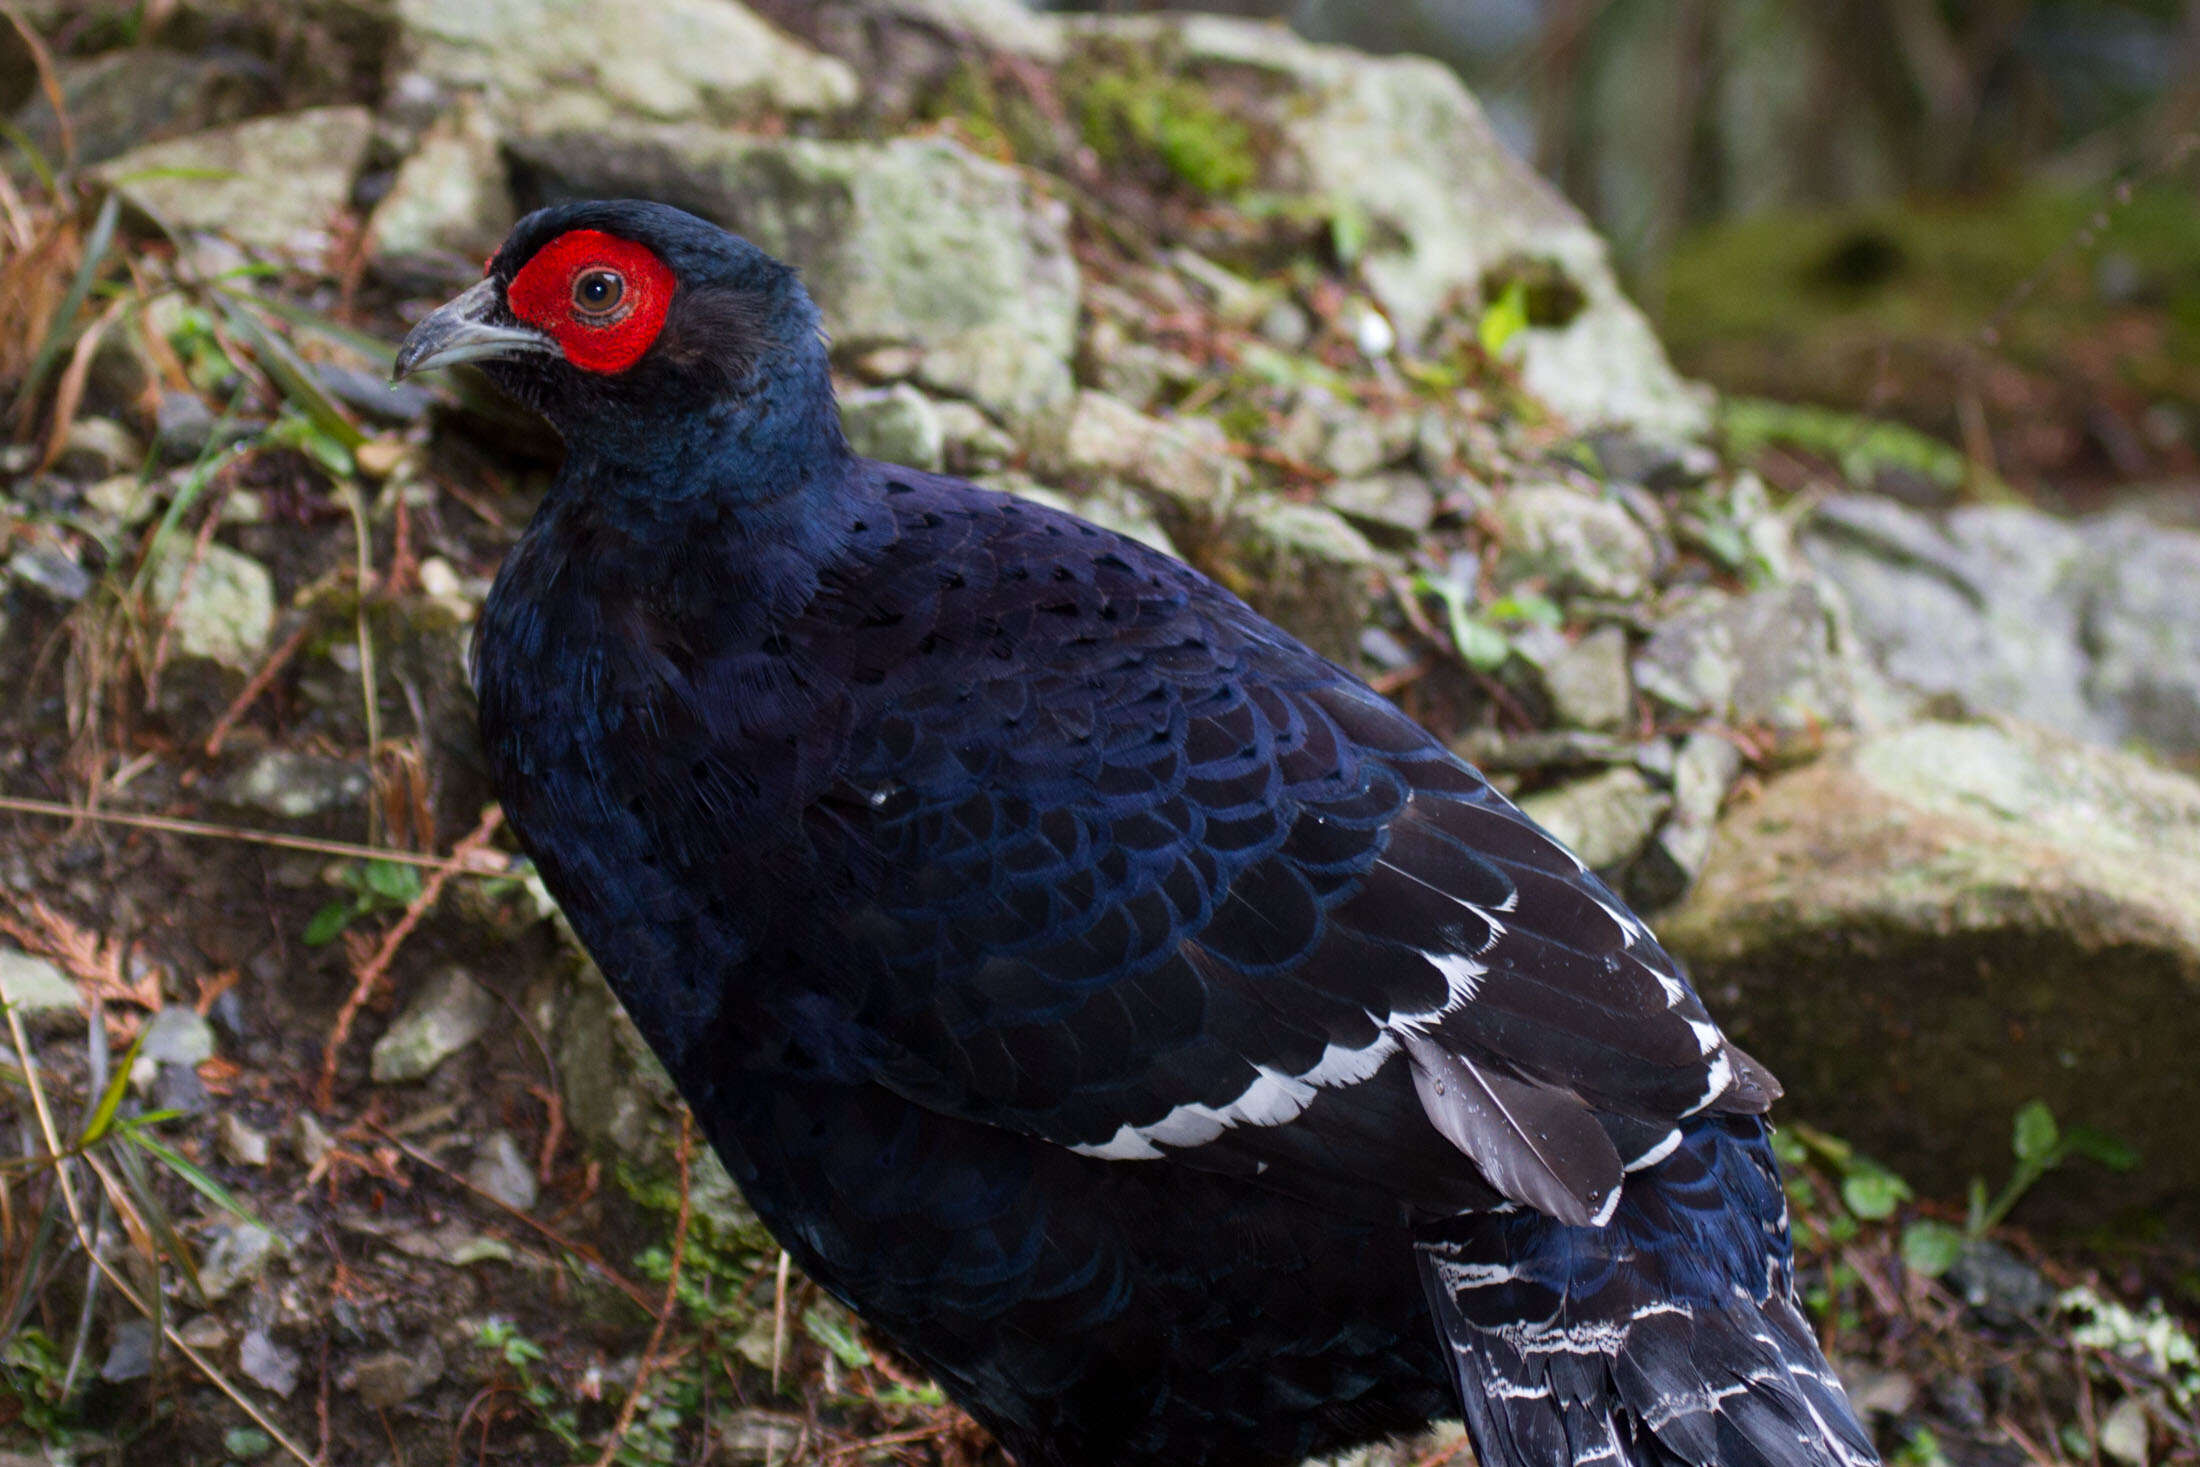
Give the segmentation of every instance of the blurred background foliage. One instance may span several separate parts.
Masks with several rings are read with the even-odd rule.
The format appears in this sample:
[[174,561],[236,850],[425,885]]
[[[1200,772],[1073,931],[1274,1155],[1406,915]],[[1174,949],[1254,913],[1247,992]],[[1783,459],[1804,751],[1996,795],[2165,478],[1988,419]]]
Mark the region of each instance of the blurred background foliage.
[[[1899,418],[1960,446],[1979,468],[2064,508],[2092,507],[2120,484],[2191,476],[2200,403],[2200,4],[2189,0],[1314,0],[1209,0],[1189,8],[1282,19],[1312,40],[1437,57],[1463,74],[1503,136],[1594,220],[1682,368],[1734,394],[1823,403]],[[1186,7],[1135,0],[1056,6],[1121,12]]]

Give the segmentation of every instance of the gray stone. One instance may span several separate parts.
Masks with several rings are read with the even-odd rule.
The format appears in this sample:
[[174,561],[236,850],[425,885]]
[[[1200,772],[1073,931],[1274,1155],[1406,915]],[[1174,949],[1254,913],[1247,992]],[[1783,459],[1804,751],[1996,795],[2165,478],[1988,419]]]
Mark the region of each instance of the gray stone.
[[498,244],[516,215],[500,150],[500,138],[484,104],[467,96],[428,129],[412,154],[400,166],[388,192],[376,205],[368,223],[369,248],[380,256],[459,256],[475,260]]
[[1518,486],[1496,500],[1496,513],[1503,539],[1497,572],[1502,581],[1540,580],[1551,593],[1633,601],[1648,591],[1656,562],[1656,549],[1649,534],[1623,504],[1553,483]]
[[161,393],[156,411],[156,449],[164,461],[171,463],[188,462],[197,458],[210,444],[217,423],[213,411],[197,393],[167,389]]
[[75,985],[53,963],[11,947],[0,946],[0,997],[25,1017],[56,1015],[78,1016],[82,1011],[82,1002]]
[[925,21],[955,37],[996,52],[1004,52],[1048,64],[1058,63],[1063,58],[1064,44],[1059,24],[1052,15],[1037,12],[1019,0],[864,0],[865,11]]
[[208,1300],[218,1300],[263,1276],[280,1252],[280,1241],[267,1229],[252,1223],[222,1222],[210,1229],[210,1242],[199,1264],[199,1283]]
[[2017,723],[1926,723],[1868,737],[1773,780],[1722,816],[1709,861],[1688,900],[1660,923],[1661,939],[1690,965],[1704,991],[1737,994],[1722,1011],[1737,1039],[1781,1076],[1793,1108],[1888,1163],[1923,1190],[1959,1195],[1969,1178],[2006,1173],[2009,1117],[2025,1101],[2042,1098],[2066,1124],[2094,1124],[2137,1145],[2147,1164],[2124,1176],[2077,1164],[2040,1182],[2023,1206],[2095,1219],[2123,1206],[2181,1206],[2188,1221],[2200,1190],[2200,1161],[2185,1120],[2200,1106],[2200,947],[2200,785],[2142,761]]
[[2058,1290],[2038,1269],[1992,1238],[1966,1238],[1956,1259],[1942,1277],[1949,1289],[1996,1327],[2007,1329],[2027,1323],[2043,1324],[2054,1308]]
[[1925,693],[1956,696],[1973,710],[2004,712],[2085,738],[2113,743],[2121,731],[2087,696],[2088,660],[2080,632],[2082,610],[2075,582],[2088,548],[2079,530],[2047,516],[2014,507],[1977,507],[1959,511],[1943,524],[1876,495],[1826,500],[1804,535],[1803,551],[1814,567],[1840,587],[1852,612],[1858,640],[1892,680]]
[[1013,459],[1018,451],[1016,442],[973,404],[953,400],[932,404],[941,427],[947,464],[954,472],[966,475],[999,468]]
[[1680,745],[1672,775],[1674,809],[1628,877],[1629,895],[1648,908],[1664,907],[1680,899],[1700,874],[1708,860],[1715,836],[1717,818],[1727,793],[1741,773],[1742,753],[1731,740],[1701,729],[1690,734]]
[[344,1371],[339,1383],[371,1409],[389,1410],[413,1398],[442,1378],[446,1365],[444,1351],[433,1335],[425,1335],[411,1350],[378,1352],[352,1364]]
[[512,1209],[523,1212],[530,1210],[537,1200],[538,1186],[533,1167],[510,1132],[500,1129],[483,1136],[476,1145],[474,1161],[467,1175],[471,1184]]
[[449,966],[430,979],[374,1045],[369,1067],[375,1083],[404,1083],[424,1078],[446,1059],[468,1047],[488,1031],[502,1011],[495,998],[462,969]]
[[365,107],[336,106],[266,117],[135,149],[95,169],[95,176],[171,229],[211,231],[250,248],[317,261],[334,245],[333,229],[348,204],[353,180],[364,162],[372,131],[372,116]]
[[1806,533],[1803,546],[1811,561],[1848,594],[1859,639],[1894,681],[1922,693],[1955,699],[1971,710],[2010,713],[2092,741],[2119,745],[2133,740],[2175,757],[2200,754],[2200,599],[2190,591],[2200,573],[2200,535],[2129,512],[2067,522],[2017,506],[1966,507],[1936,519],[1876,497],[1828,500]]
[[844,394],[840,400],[843,427],[851,447],[865,457],[937,473],[944,464],[945,430],[939,413],[928,396],[904,383],[887,387]]
[[269,1137],[232,1112],[224,1111],[217,1124],[217,1144],[224,1159],[234,1165],[250,1167],[266,1167],[270,1160]]
[[144,456],[144,447],[128,429],[114,419],[96,416],[82,416],[70,423],[62,451],[53,466],[56,472],[73,479],[102,477],[137,468]]
[[359,805],[372,790],[371,780],[359,761],[270,748],[252,759],[250,763],[213,783],[213,797],[231,805],[258,810],[282,819],[299,820]]
[[1126,38],[1165,47],[1195,66],[1248,67],[1286,82],[1273,116],[1281,144],[1268,165],[1269,182],[1349,210],[1367,223],[1369,244],[1359,267],[1383,310],[1410,346],[1459,300],[1477,309],[1492,285],[1523,268],[1560,272],[1582,299],[1569,317],[1533,324],[1515,338],[1522,376],[1528,388],[1577,425],[1625,424],[1668,435],[1695,436],[1708,425],[1708,396],[1675,375],[1644,316],[1621,294],[1603,240],[1569,204],[1501,144],[1481,109],[1449,68],[1419,56],[1372,57],[1340,48],[1307,44],[1279,28],[1219,16],[1079,18],[1068,22],[1071,36],[1104,43]]
[[[564,1011],[554,1030],[558,1036],[558,1067],[569,1119],[578,1135],[599,1152],[614,1158],[635,1177],[674,1177],[675,1133],[668,1120],[680,1103],[672,1082],[598,972],[589,964],[557,995]],[[724,1237],[756,1233],[757,1220],[713,1151],[698,1145],[691,1164],[690,1197],[695,1214]]]
[[1606,625],[1589,632],[1543,669],[1542,678],[1556,720],[1563,725],[1594,730],[1618,731],[1631,721],[1634,711],[1633,689],[1628,670],[1628,635],[1622,627]]
[[2117,515],[2086,525],[2088,553],[2082,578],[2081,639],[2092,660],[2084,686],[2090,703],[2123,737],[2136,739],[2157,750],[2187,757],[2200,752],[2200,534],[2170,530],[2136,515]]
[[1406,549],[1427,532],[1434,520],[1437,500],[1429,481],[1417,472],[1402,470],[1333,483],[1323,491],[1323,501],[1379,542]]
[[1654,788],[1641,770],[1621,765],[1603,773],[1527,797],[1520,802],[1522,810],[1552,834],[1591,869],[1608,870],[1624,864],[1642,848],[1671,806],[1671,795]]
[[248,1331],[239,1342],[238,1359],[239,1370],[256,1384],[281,1398],[288,1398],[296,1388],[303,1363],[297,1352],[276,1342],[265,1329],[256,1328]]
[[1461,736],[1454,744],[1454,752],[1484,771],[1514,773],[1537,772],[1558,768],[1634,763],[1636,745],[1611,735],[1573,730],[1542,730],[1510,735],[1496,730],[1477,730]]
[[191,564],[194,550],[187,537],[172,536],[159,552],[148,581],[155,610],[171,618],[171,646],[173,653],[205,659],[245,673],[255,668],[272,631],[274,619],[274,589],[271,574],[260,562],[218,543],[209,543],[195,567]]
[[159,507],[162,491],[159,481],[141,479],[136,473],[125,473],[107,477],[87,487],[83,495],[85,505],[123,529],[135,528],[149,520]]
[[300,1164],[311,1171],[318,1167],[334,1148],[335,1142],[308,1111],[300,1110],[294,1114],[286,1137]]
[[[269,78],[246,57],[234,52],[191,55],[157,46],[135,46],[85,58],[59,57],[54,66],[75,147],[75,163],[79,168],[105,161],[136,145],[231,122],[257,109],[272,86]],[[62,160],[60,123],[42,88],[35,88],[15,122],[44,156],[58,166]]]
[[24,545],[8,557],[5,569],[11,578],[36,588],[55,601],[74,604],[89,594],[93,585],[92,577],[70,553],[59,545],[40,539]]
[[112,1331],[110,1349],[99,1371],[101,1379],[117,1384],[146,1378],[151,1374],[154,1361],[156,1337],[151,1321],[142,1319],[127,1319],[116,1324]]
[[157,1011],[146,1024],[137,1058],[141,1064],[171,1064],[194,1067],[212,1058],[216,1049],[214,1032],[208,1020],[188,1005],[170,1004]]
[[552,196],[567,197],[643,194],[697,212],[801,267],[839,349],[857,356],[894,343],[921,349],[917,380],[937,391],[970,398],[1007,421],[1020,422],[1068,397],[1079,308],[1079,274],[1068,247],[1066,209],[1034,194],[1023,174],[938,138],[904,137],[877,144],[758,138],[706,127],[621,124],[517,143],[516,152]]
[[1830,730],[1856,726],[1866,715],[1864,683],[1869,675],[1844,634],[1841,608],[1827,587],[1810,582],[1735,596],[1703,594],[1659,624],[1633,665],[1640,688],[1677,709],[1771,732],[1783,751],[1808,750]]
[[1312,335],[1313,325],[1308,313],[1294,301],[1282,298],[1269,305],[1258,320],[1257,329],[1261,336],[1288,351],[1302,348]]
[[1340,416],[1331,426],[1320,453],[1321,464],[1344,480],[1370,475],[1400,457],[1404,447],[1397,434],[1385,431],[1385,423],[1370,415],[1355,412],[1345,417],[1342,404],[1333,405]]
[[769,1464],[789,1461],[809,1434],[809,1424],[799,1415],[750,1407],[729,1412],[717,1432],[716,1445],[727,1461],[738,1464]]
[[2148,1467],[2151,1426],[2147,1404],[2138,1396],[2125,1396],[2110,1407],[2100,1423],[2098,1439],[2101,1452],[2127,1467]]
[[1167,515],[1189,522],[1212,524],[1225,516],[1244,479],[1242,464],[1230,454],[1218,427],[1206,419],[1156,419],[1103,392],[1080,390],[1064,412],[1046,426],[1033,451],[1050,468],[1066,475],[1116,477],[1155,497]]
[[788,37],[733,0],[397,0],[396,15],[404,30],[408,66],[446,90],[482,89],[497,109],[538,125],[547,116],[568,127],[623,114],[661,120],[728,119],[764,112],[801,113],[839,110],[856,102],[859,85],[851,68]]

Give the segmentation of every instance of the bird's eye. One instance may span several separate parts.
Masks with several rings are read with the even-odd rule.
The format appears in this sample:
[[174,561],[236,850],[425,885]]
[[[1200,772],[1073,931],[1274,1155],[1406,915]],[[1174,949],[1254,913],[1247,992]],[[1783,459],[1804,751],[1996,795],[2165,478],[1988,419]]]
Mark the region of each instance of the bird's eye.
[[617,270],[599,267],[583,271],[574,280],[571,296],[575,310],[586,316],[605,317],[618,310],[625,296],[625,279]]

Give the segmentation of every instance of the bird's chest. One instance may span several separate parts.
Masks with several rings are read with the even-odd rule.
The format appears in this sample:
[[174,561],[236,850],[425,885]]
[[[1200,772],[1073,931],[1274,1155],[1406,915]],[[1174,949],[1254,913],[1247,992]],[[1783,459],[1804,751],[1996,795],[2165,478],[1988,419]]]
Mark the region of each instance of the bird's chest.
[[764,998],[754,975],[773,938],[809,900],[806,889],[828,880],[807,827],[814,789],[836,762],[834,724],[802,686],[801,673],[758,638],[749,646],[722,640],[706,648],[639,602],[532,597],[493,600],[478,649],[477,678],[485,751],[495,788],[517,833],[576,930],[669,1064],[700,1035],[731,1019],[726,1004]]

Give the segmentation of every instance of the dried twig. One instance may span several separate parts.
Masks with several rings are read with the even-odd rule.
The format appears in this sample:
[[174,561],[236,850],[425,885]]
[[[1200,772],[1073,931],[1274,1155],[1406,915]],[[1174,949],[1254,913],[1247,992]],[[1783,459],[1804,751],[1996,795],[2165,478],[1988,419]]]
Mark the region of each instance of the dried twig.
[[343,1005],[325,1043],[321,1071],[316,1093],[316,1107],[326,1112],[333,1104],[335,1080],[343,1046],[355,1019],[380,979],[385,975],[400,946],[438,899],[447,880],[463,868],[474,852],[483,847],[502,822],[502,810],[492,806],[475,829],[455,845],[449,857],[431,871],[401,917],[384,936],[371,956],[356,969],[354,988]]
[[40,470],[50,468],[62,453],[79,409],[98,347],[106,333],[129,303],[129,296],[117,296],[109,305],[79,336],[57,384],[47,442],[39,463]]
[[127,1003],[150,1011],[163,1007],[160,971],[150,970],[133,983],[127,975],[128,945],[112,936],[101,937],[35,897],[0,893],[0,900],[9,910],[0,910],[0,931],[15,939],[23,948],[41,954],[64,967],[85,992],[86,999]]
[[654,1369],[668,1324],[677,1311],[678,1289],[691,1218],[691,1166],[693,1131],[691,1114],[681,1110],[677,1157],[679,1172],[679,1205],[663,1304],[636,1370],[635,1378],[594,1467],[611,1467],[621,1442],[638,1411],[649,1378]]
[[191,837],[221,839],[357,860],[378,860],[438,871],[455,868],[455,874],[483,877],[507,877],[512,874],[507,857],[492,850],[455,850],[447,856],[418,853],[163,816],[93,810],[55,802],[0,796],[0,810],[67,820],[111,824]]
[[75,132],[57,71],[48,48],[37,32],[14,4],[0,4],[0,12],[15,29],[29,52],[40,87],[55,114],[62,151],[62,162],[65,167],[74,166],[76,151]]
[[267,689],[279,674],[306,644],[315,628],[315,623],[309,619],[301,625],[263,661],[243,689],[219,717],[205,740],[204,749],[208,757],[218,756],[225,739],[238,720]]

